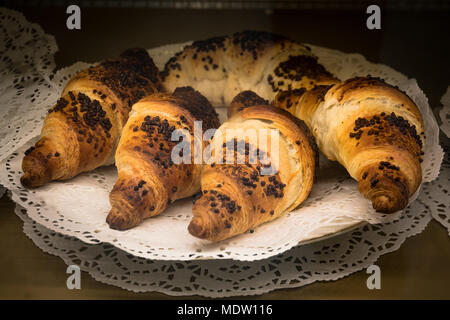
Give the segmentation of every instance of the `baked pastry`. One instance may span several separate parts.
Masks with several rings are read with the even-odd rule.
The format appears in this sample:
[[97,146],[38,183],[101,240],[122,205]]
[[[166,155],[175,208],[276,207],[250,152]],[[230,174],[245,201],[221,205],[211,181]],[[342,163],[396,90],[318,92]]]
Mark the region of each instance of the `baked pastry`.
[[356,77],[331,86],[318,86],[310,90],[299,90],[279,93],[274,101],[275,105],[289,111],[297,117],[305,121],[315,137],[319,148],[328,159],[339,161],[354,179],[358,181],[359,191],[372,202],[373,208],[382,213],[392,213],[406,207],[409,199],[419,187],[422,177],[421,165],[424,141],[424,126],[420,112],[412,100],[403,92],[378,78],[368,77]]
[[250,31],[243,31],[230,36],[216,37],[201,41],[196,41],[187,46],[168,61],[162,73],[165,88],[170,92],[180,86],[192,86],[206,96],[213,105],[229,105],[234,97],[239,93],[246,90],[251,90],[264,99],[272,101],[278,91],[285,90],[292,90],[300,88],[310,89],[317,85],[331,84],[338,81],[317,62],[317,58],[311,53],[310,48],[285,37],[266,32]]
[[262,98],[252,91],[250,90],[245,90],[240,93],[234,97],[227,109],[227,114],[230,119],[235,113],[240,112],[246,108],[258,105],[270,105],[269,101]]
[[[116,152],[116,164],[118,171],[118,178],[110,194],[111,210],[106,220],[110,227],[114,229],[123,230],[136,226],[146,218],[157,215],[164,211],[168,204],[178,199],[191,196],[200,190],[200,175],[202,167],[202,162],[196,160],[194,137],[202,141],[200,145],[201,153],[209,141],[202,139],[203,131],[220,126],[217,114],[207,99],[190,87],[176,88],[173,94],[157,93],[147,97],[134,104],[128,121],[125,127]],[[185,138],[181,141],[172,138],[179,130],[185,130]],[[202,130],[195,132],[194,127],[194,121],[202,121]]]
[[[216,134],[211,143],[211,157],[208,164],[204,167],[201,178],[202,196],[196,200],[193,209],[194,216],[187,229],[193,236],[214,241],[219,241],[240,234],[261,224],[272,220],[295,208],[306,199],[312,187],[318,162],[317,152],[313,138],[302,121],[281,110],[268,105],[246,107],[220,126],[219,131],[223,134]],[[259,139],[252,139],[252,129]],[[241,102],[246,100],[238,97]]]
[[44,121],[40,140],[32,147],[26,151],[22,163],[23,175],[20,182],[27,187],[35,187],[43,185],[53,180],[63,180],[72,178],[80,173],[94,169],[100,166],[114,163],[114,153],[132,105],[141,98],[149,94],[162,90],[159,73],[151,58],[144,49],[131,49],[126,51],[116,60],[108,60],[78,73],[67,84],[55,106],[51,108]]

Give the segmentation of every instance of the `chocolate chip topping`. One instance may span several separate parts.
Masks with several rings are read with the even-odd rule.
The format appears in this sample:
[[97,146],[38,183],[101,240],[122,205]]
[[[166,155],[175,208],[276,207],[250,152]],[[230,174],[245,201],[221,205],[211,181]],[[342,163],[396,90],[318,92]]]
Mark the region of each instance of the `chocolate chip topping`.
[[[103,109],[99,101],[97,100],[91,100],[89,97],[82,93],[78,93],[77,100],[80,106],[80,112],[82,113],[82,117],[86,125],[90,127],[93,131],[98,124],[103,128],[106,133],[111,129],[112,125],[109,118],[106,117],[106,113]],[[76,115],[76,108],[74,112]]]
[[294,95],[296,98],[300,98],[307,90],[304,88],[300,88],[296,89],[286,90],[280,92],[277,96],[277,101],[281,103],[283,103],[286,99],[287,103],[286,108],[289,109],[292,105],[292,101],[288,98],[292,98]]
[[125,105],[130,107],[141,98],[151,93],[163,90],[160,80],[158,71],[152,59],[144,49],[137,48],[128,50],[121,54],[120,59],[112,60],[107,60],[94,67],[88,68],[88,73],[91,78],[102,83],[112,90],[121,99],[125,102]]
[[290,80],[290,82],[297,81],[301,81],[303,77],[306,77],[313,80],[319,80],[325,77],[333,78],[332,74],[327,71],[321,64],[319,64],[316,57],[303,55],[299,55],[295,56],[289,56],[288,60],[281,62],[275,69],[273,74],[268,74],[267,80],[269,84],[274,92],[281,91],[281,87],[285,84],[283,81],[274,82],[274,76],[276,76],[283,79]]
[[29,155],[35,148],[35,146],[31,146],[31,147],[27,149],[24,153],[25,155]]
[[[186,46],[183,50],[175,54],[166,64],[164,70],[160,73],[163,80],[168,76],[171,71],[180,71],[181,69],[179,62],[186,58],[186,54],[182,54],[187,51],[192,51],[192,59],[195,60],[200,56],[203,63],[203,67],[206,71],[210,71],[219,69],[219,62],[215,61],[208,53],[213,53],[219,50],[227,51],[227,46],[228,40],[238,52],[240,56],[249,55],[256,61],[260,54],[267,48],[275,44],[280,43],[282,48],[286,47],[286,43],[295,43],[299,45],[301,44],[291,40],[281,35],[263,31],[245,31],[235,33],[230,36],[222,36],[194,42],[190,45]],[[226,69],[221,66],[221,72],[226,72]],[[307,46],[305,50],[310,50]]]
[[[212,128],[218,128],[220,125],[217,113],[214,108],[206,98],[201,94],[197,91],[190,87],[179,87],[174,91],[173,96],[180,98],[177,102],[178,104],[190,112],[193,117],[197,120],[202,120],[203,124],[202,128],[205,130]],[[182,116],[180,118],[181,122],[185,123],[187,122],[186,117]]]
[[247,90],[240,93],[234,97],[231,103],[232,104],[239,104],[240,106],[238,110],[236,111],[241,111],[246,108],[249,107],[257,105],[270,105],[269,101],[262,98],[258,95],[252,91],[248,90]]
[[390,128],[397,128],[399,132],[403,135],[412,137],[419,147],[422,148],[423,146],[422,141],[420,137],[417,133],[415,125],[411,125],[409,121],[400,116],[398,116],[393,112],[387,115],[383,112],[379,115],[375,115],[369,118],[364,118],[360,117],[355,120],[355,127],[353,128],[353,132],[349,133],[350,138],[360,139],[364,132],[367,132],[368,137],[372,135],[379,136],[386,136],[386,138],[392,140],[394,137],[387,132],[391,131]]
[[244,32],[239,32],[232,35],[232,43],[239,46],[241,50],[241,55],[246,52],[251,54],[255,61],[258,57],[258,53],[266,47],[278,42],[289,41],[286,37],[268,32],[260,31],[242,31]]
[[145,132],[149,147],[153,148],[155,144],[153,143],[158,143],[158,152],[154,156],[152,160],[156,163],[162,168],[167,169],[173,165],[171,158],[171,153],[172,149],[175,144],[171,139],[172,134],[176,127],[168,123],[167,119],[162,120],[159,116],[152,117],[150,116],[146,116],[138,129]]
[[204,52],[213,52],[217,50],[218,49],[224,49],[224,43],[227,37],[223,36],[218,36],[220,37],[215,37],[204,40],[196,41],[194,41],[191,45],[195,50],[197,53]]

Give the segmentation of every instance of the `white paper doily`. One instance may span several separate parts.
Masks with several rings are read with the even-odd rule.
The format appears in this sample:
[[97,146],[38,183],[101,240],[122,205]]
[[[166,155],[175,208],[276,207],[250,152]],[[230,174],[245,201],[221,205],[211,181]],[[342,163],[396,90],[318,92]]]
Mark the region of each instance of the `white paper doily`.
[[447,228],[450,236],[450,85],[441,99],[441,102],[443,106],[439,114],[442,122],[441,129],[448,138],[443,138],[442,144],[444,148],[445,157],[441,168],[441,172],[438,178],[432,182],[424,185],[424,192],[427,197],[427,203],[429,204],[433,218],[440,222],[443,226]]
[[448,138],[450,138],[450,87],[449,85],[446,92],[441,99],[441,103],[443,107],[441,109],[439,113],[442,122],[441,126],[441,130],[445,133]]
[[0,125],[0,160],[2,160],[30,139],[39,134],[42,126],[42,122],[47,112],[48,106],[54,103],[60,96],[60,87],[54,87],[54,83],[51,79],[55,71],[54,54],[58,49],[54,37],[44,33],[39,25],[29,23],[21,13],[4,8],[0,8]]
[[217,260],[195,261],[167,261],[143,259],[129,254],[108,244],[87,244],[74,237],[59,234],[40,225],[26,216],[26,210],[17,205],[16,214],[24,220],[24,232],[39,248],[48,253],[61,257],[67,265],[75,264],[92,276],[95,280],[135,292],[144,292],[155,291],[175,296],[198,295],[210,297],[224,297],[262,294],[276,289],[300,287],[318,281],[327,281],[336,280],[367,267],[372,264],[383,254],[397,250],[406,238],[421,232],[431,219],[430,213],[419,197],[405,212],[399,219],[393,222],[380,225],[366,225],[347,233],[325,240],[294,248],[271,258],[255,261]]
[[424,201],[430,209],[433,218],[440,222],[445,227],[446,227],[450,237],[450,146],[444,146],[445,155],[440,174],[437,179],[429,183],[423,184],[423,195]]
[[[254,233],[249,233],[215,244],[194,238],[186,231],[191,215],[191,199],[178,201],[163,214],[155,218],[149,219],[136,228],[123,232],[109,229],[105,221],[109,209],[108,194],[116,180],[116,169],[112,167],[101,168],[79,176],[67,182],[55,182],[37,189],[27,190],[20,185],[21,161],[24,150],[36,140],[30,140],[31,135],[37,135],[36,124],[22,119],[36,119],[41,124],[42,116],[56,99],[50,98],[36,105],[17,94],[22,89],[6,86],[3,91],[7,96],[16,97],[15,104],[34,105],[27,113],[7,115],[2,118],[5,123],[17,129],[14,138],[14,149],[20,148],[11,154],[11,148],[0,145],[0,153],[4,159],[0,164],[0,183],[12,191],[12,199],[25,208],[32,219],[52,230],[81,239],[87,243],[107,242],[135,256],[160,260],[227,259],[246,260],[257,260],[276,255],[295,246],[300,242],[323,236],[349,227],[363,221],[373,223],[391,221],[402,216],[398,214],[387,217],[374,213],[370,203],[358,193],[357,185],[339,165],[322,159],[318,182],[314,186],[310,197],[299,209],[276,220],[256,228]],[[425,182],[434,180],[438,175],[443,154],[438,142],[439,128],[428,105],[428,101],[416,82],[386,66],[369,63],[360,54],[347,54],[334,50],[310,46],[325,67],[341,79],[368,74],[381,77],[405,91],[417,104],[423,115],[426,131],[426,142],[423,169]],[[26,91],[34,91],[36,96],[58,97],[64,85],[73,74],[87,67],[87,63],[77,63],[70,67],[60,70],[52,77],[50,70],[39,69],[44,79],[52,79],[50,86],[47,82],[30,84]],[[185,44],[176,44],[149,50],[159,68]],[[21,49],[24,56],[29,48],[25,46]],[[28,61],[31,69],[36,68],[33,61]],[[28,23],[22,18],[22,24]]]

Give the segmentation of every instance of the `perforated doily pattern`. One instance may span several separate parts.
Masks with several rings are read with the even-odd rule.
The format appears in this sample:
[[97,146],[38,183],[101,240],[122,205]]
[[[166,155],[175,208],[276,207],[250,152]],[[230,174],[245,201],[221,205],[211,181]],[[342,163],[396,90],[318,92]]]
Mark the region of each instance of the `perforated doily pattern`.
[[448,138],[443,138],[442,144],[444,148],[445,157],[441,168],[441,172],[438,178],[432,182],[424,185],[424,191],[427,196],[427,203],[429,204],[433,217],[448,229],[449,234],[450,236],[450,85],[441,100],[442,108],[439,114],[442,122],[441,129]]
[[441,223],[445,227],[446,227],[450,236],[450,145],[444,146],[445,155],[440,174],[437,179],[429,183],[423,184],[423,190],[424,202],[429,206],[432,217]]
[[84,243],[76,238],[56,233],[40,225],[28,218],[24,209],[17,205],[16,212],[24,221],[24,232],[40,248],[44,251],[62,258],[67,265],[76,264],[98,281],[136,292],[156,291],[175,296],[188,295],[198,295],[212,297],[224,297],[240,295],[253,295],[265,293],[276,289],[298,287],[318,281],[336,280],[359,270],[366,268],[377,260],[380,255],[394,251],[403,243],[406,238],[421,232],[429,222],[430,216],[428,209],[420,200],[416,200],[399,219],[393,222],[380,225],[366,225],[352,231],[329,239],[295,248],[268,259],[249,262],[230,260],[180,261],[162,261],[138,258],[108,244],[93,245]]
[[[233,259],[247,261],[263,259],[286,251],[301,243],[351,228],[365,221],[372,223],[388,222],[401,218],[402,214],[385,216],[374,213],[370,203],[359,194],[356,184],[339,165],[322,159],[319,177],[308,200],[297,210],[240,236],[215,244],[200,240],[190,236],[186,229],[192,213],[190,199],[178,201],[160,216],[147,220],[138,227],[124,232],[110,230],[104,219],[109,210],[108,194],[116,180],[116,169],[112,166],[98,169],[65,182],[55,182],[41,188],[30,190],[23,188],[19,183],[23,151],[37,139],[31,139],[28,129],[21,127],[22,117],[3,117],[10,125],[18,127],[14,153],[4,150],[8,153],[0,164],[0,182],[11,191],[13,200],[25,208],[31,218],[46,227],[57,232],[78,238],[89,244],[105,242],[136,256],[156,260]],[[325,67],[341,79],[368,74],[381,77],[405,91],[417,104],[423,115],[426,131],[426,145],[423,166],[424,182],[431,181],[437,177],[443,154],[438,142],[438,127],[425,96],[414,80],[409,80],[403,75],[386,66],[369,63],[360,54],[347,54],[334,50],[310,46]],[[49,87],[45,81],[37,90],[45,95],[50,89],[60,93],[64,85],[73,74],[87,67],[87,63],[78,63],[70,67],[60,70],[52,77],[51,72],[42,69],[43,77],[52,82]],[[159,68],[184,44],[176,44],[149,50]],[[42,115],[56,99],[48,99],[37,105],[33,102],[32,110],[26,113],[26,119],[35,116],[42,124]],[[9,86],[7,92],[13,97],[19,89]],[[34,68],[34,61],[28,61],[30,68]],[[26,45],[22,51],[30,50]],[[21,24],[27,25],[23,18]]]
[[0,117],[1,121],[0,132],[0,161],[25,143],[31,138],[39,134],[48,105],[55,102],[60,93],[59,88],[55,88],[52,78],[55,67],[53,55],[58,50],[54,37],[44,33],[40,26],[27,22],[22,14],[5,8],[0,8]]
[[441,109],[439,114],[442,122],[441,126],[441,130],[445,133],[448,138],[450,138],[450,87],[449,85],[446,92],[441,99],[442,108]]

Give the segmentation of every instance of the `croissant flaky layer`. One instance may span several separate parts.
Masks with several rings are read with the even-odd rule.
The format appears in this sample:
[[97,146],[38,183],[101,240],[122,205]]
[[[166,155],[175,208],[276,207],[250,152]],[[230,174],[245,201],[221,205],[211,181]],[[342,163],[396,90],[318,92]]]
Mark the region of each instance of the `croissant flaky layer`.
[[105,61],[96,66],[88,68],[74,76],[68,83],[63,91],[62,96],[50,110],[44,122],[41,134],[41,138],[32,148],[28,149],[23,160],[22,167],[24,173],[20,182],[27,187],[35,187],[43,185],[53,180],[62,180],[71,178],[83,172],[114,162],[114,152],[132,104],[144,96],[162,90],[157,69],[152,60],[144,49],[131,49],[123,53],[119,59]]
[[391,213],[405,208],[409,199],[421,184],[422,174],[420,165],[424,141],[424,127],[421,115],[416,105],[405,93],[378,78],[366,77],[358,77],[330,86],[318,86],[313,89],[279,93],[274,101],[275,105],[287,110],[299,118],[304,120],[314,135],[321,151],[331,160],[338,160],[358,182],[360,192],[371,201],[376,210],[383,213]]
[[[114,229],[124,230],[136,226],[146,218],[157,215],[164,211],[168,204],[178,199],[191,196],[200,190],[200,176],[202,165],[194,162],[194,134],[200,134],[194,131],[194,121],[202,121],[202,127],[203,131],[220,126],[217,114],[207,99],[191,88],[177,88],[172,95],[160,93],[151,95],[141,100],[134,105],[128,121],[123,131],[116,154],[116,164],[118,171],[118,179],[110,195],[111,210],[107,218],[107,223]],[[182,138],[189,144],[189,148],[176,149],[180,142],[171,139],[176,130],[185,130],[192,139]],[[201,150],[206,146],[208,142],[202,141]],[[190,150],[188,154],[184,154],[185,150]],[[200,142],[202,137],[197,136]]]
[[[215,135],[211,144],[212,154],[211,163],[205,166],[201,178],[202,195],[196,201],[193,208],[194,216],[187,229],[193,236],[214,241],[219,241],[240,234],[261,224],[272,220],[297,207],[309,194],[312,187],[318,160],[314,142],[306,126],[288,113],[267,105],[247,107],[237,113],[218,129],[223,135]],[[258,140],[253,139],[251,131],[258,135]]]

